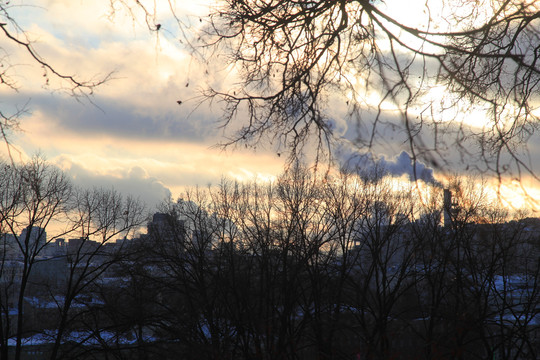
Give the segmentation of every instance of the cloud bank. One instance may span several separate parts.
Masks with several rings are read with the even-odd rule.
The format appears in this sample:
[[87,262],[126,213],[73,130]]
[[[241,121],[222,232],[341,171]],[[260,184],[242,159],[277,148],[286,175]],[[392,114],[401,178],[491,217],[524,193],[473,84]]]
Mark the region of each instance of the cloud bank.
[[148,210],[155,210],[160,203],[171,198],[171,191],[160,181],[155,178],[150,176],[145,169],[139,166],[134,166],[128,169],[117,169],[116,171],[98,172],[94,169],[88,169],[82,164],[76,163],[65,157],[56,160],[64,172],[66,172],[76,186],[86,189],[96,188],[113,189],[119,192],[124,196],[129,196],[138,199],[145,204]]

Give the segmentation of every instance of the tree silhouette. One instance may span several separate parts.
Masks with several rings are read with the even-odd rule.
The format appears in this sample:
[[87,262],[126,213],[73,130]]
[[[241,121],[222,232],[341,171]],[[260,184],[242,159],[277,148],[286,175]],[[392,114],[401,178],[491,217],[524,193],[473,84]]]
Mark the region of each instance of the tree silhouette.
[[[87,304],[81,299],[93,292],[93,288],[111,266],[118,262],[126,252],[110,243],[118,236],[129,236],[144,221],[144,209],[139,202],[131,198],[124,198],[115,191],[98,189],[84,191],[75,189],[64,173],[37,156],[26,163],[20,164],[0,163],[0,359],[24,359],[25,339],[38,333],[50,342],[50,359],[71,358],[66,353],[72,349],[61,349],[72,330],[82,330],[81,320],[90,310],[92,303]],[[64,237],[75,233],[80,236],[74,243],[64,247]],[[80,351],[81,344],[73,347]]]
[[[423,1],[407,3],[408,13],[395,1],[345,0],[284,1],[278,0],[224,0],[212,10],[206,42],[216,53],[225,53],[239,75],[239,83],[233,87],[208,89],[205,96],[226,102],[223,125],[233,127],[233,120],[240,119],[242,127],[222,145],[257,144],[261,139],[270,138],[294,159],[310,141],[315,141],[320,154],[330,155],[336,132],[333,110],[337,107],[347,109],[349,118],[357,127],[356,144],[364,150],[386,143],[391,132],[406,144],[413,160],[424,159],[434,166],[445,166],[457,159],[470,167],[499,175],[533,173],[526,145],[538,124],[537,109],[540,74],[539,57],[539,5],[533,1]],[[468,121],[472,117],[483,118],[481,127],[471,127]],[[336,92],[344,97],[336,100]]]
[[[356,124],[356,145],[363,150],[387,144],[389,132],[407,146],[413,160],[422,159],[434,166],[444,167],[458,160],[480,171],[494,173],[498,176],[534,174],[527,145],[538,125],[539,52],[539,7],[535,1],[509,0],[456,2],[452,1],[413,1],[404,8],[399,2],[359,0],[286,0],[222,0],[211,8],[208,18],[197,20],[206,25],[200,33],[193,33],[173,2],[169,2],[170,14],[177,22],[181,40],[206,62],[213,53],[223,55],[238,75],[238,81],[233,85],[222,81],[223,87],[208,88],[203,94],[206,100],[220,99],[225,105],[221,123],[232,132],[221,145],[227,146],[243,144],[255,146],[262,139],[271,139],[279,149],[278,154],[287,153],[291,160],[299,155],[307,144],[316,146],[318,155],[332,156],[334,141],[343,135],[336,123],[336,117],[345,117]],[[0,5],[1,34],[43,67],[46,77],[52,76],[66,81],[73,94],[87,94],[106,79],[87,82],[59,71],[38,54],[24,31],[10,14],[12,4],[3,1]],[[112,0],[109,7],[113,13],[121,8],[136,18],[142,17],[149,30],[159,34],[168,27],[159,18],[154,5],[132,0]],[[3,86],[16,87],[10,56],[0,57],[4,70],[0,74]],[[16,126],[16,114],[2,113],[2,129]],[[477,125],[471,127],[470,118],[478,118]],[[346,110],[346,115],[334,113],[339,108]],[[198,46],[195,39],[201,39],[203,47]]]
[[[2,255],[1,275],[4,280],[1,299],[2,350],[0,358],[7,359],[7,344],[10,337],[15,339],[15,358],[19,359],[21,355],[22,338],[29,329],[25,328],[28,318],[25,314],[25,297],[30,291],[33,280],[32,276],[47,246],[53,242],[60,234],[47,239],[46,228],[59,217],[66,213],[69,209],[69,201],[72,191],[72,187],[67,177],[59,170],[50,166],[40,157],[35,157],[26,164],[16,165],[1,164],[0,179],[1,186],[0,197],[0,229],[4,251]],[[10,317],[10,308],[16,309],[14,318]]]
[[67,358],[86,353],[141,359],[179,356],[189,359],[349,359],[358,357],[376,359],[490,358],[494,357],[536,359],[538,352],[538,220],[516,220],[478,191],[478,182],[455,181],[453,187],[456,211],[454,222],[443,227],[444,200],[441,189],[433,187],[429,203],[420,201],[414,189],[396,189],[388,179],[359,177],[351,174],[321,175],[296,166],[272,183],[237,183],[225,180],[217,186],[187,190],[180,201],[168,203],[149,223],[147,234],[127,244],[121,261],[114,265],[114,281],[99,282],[88,292],[102,301],[86,309],[82,323],[73,323],[73,328],[93,338],[109,332],[110,339],[96,345],[73,344],[60,349]]

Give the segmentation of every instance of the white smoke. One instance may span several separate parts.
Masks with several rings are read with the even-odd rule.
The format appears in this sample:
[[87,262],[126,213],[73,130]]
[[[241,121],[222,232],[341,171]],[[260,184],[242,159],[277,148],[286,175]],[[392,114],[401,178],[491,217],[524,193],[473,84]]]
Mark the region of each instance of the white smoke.
[[411,181],[420,180],[431,184],[438,185],[439,183],[434,177],[433,170],[417,159],[416,162],[406,151],[402,151],[400,154],[389,159],[384,155],[377,156],[369,152],[359,152],[350,144],[342,144],[336,152],[338,158],[342,169],[349,172],[354,172],[364,176],[374,176],[387,175],[400,176],[407,175]]

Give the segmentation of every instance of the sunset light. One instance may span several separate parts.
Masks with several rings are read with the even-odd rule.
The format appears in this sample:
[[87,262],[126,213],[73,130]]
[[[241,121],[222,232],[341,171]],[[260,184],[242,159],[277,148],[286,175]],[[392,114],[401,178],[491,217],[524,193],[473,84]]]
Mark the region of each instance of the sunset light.
[[540,0],[0,0],[0,360],[120,359],[161,360],[327,360],[540,359]]

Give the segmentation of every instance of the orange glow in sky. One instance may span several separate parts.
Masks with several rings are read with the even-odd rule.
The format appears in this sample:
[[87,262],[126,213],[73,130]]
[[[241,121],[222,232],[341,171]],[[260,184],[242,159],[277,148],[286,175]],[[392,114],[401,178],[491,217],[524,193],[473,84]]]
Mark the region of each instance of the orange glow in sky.
[[[38,152],[70,174],[75,181],[84,186],[113,186],[133,192],[154,206],[170,193],[174,199],[188,186],[215,184],[224,176],[239,180],[272,179],[283,171],[284,160],[269,146],[262,146],[255,151],[248,149],[231,150],[224,152],[212,147],[223,139],[223,132],[218,128],[219,104],[198,106],[199,93],[209,84],[232,80],[235,74],[207,73],[202,65],[195,61],[181,41],[182,37],[173,23],[168,7],[158,8],[156,15],[164,20],[161,32],[150,32],[143,21],[134,21],[122,8],[110,19],[110,0],[80,1],[56,1],[36,0],[33,7],[14,8],[13,13],[34,43],[41,56],[64,73],[75,74],[82,79],[101,78],[112,72],[111,80],[98,88],[90,98],[78,101],[60,90],[63,84],[54,79],[45,85],[42,69],[9,44],[5,48],[13,53],[11,62],[16,64],[18,92],[0,86],[1,103],[12,110],[28,105],[29,112],[20,119],[22,131],[12,134],[13,157],[25,159]],[[539,196],[536,182],[531,180],[523,184],[530,188],[528,197],[523,197],[521,187],[511,182],[501,187],[509,205],[530,207]],[[178,6],[183,9],[178,13],[186,28],[202,26],[199,19],[208,14],[208,6],[215,6],[213,1],[192,1]],[[468,114],[468,125],[485,126],[480,114]],[[399,6],[404,17],[411,7],[408,2],[398,1],[391,6]],[[435,99],[446,96],[444,89],[434,88],[430,96]],[[368,102],[377,103],[376,94],[369,94]],[[338,118],[335,124],[342,124],[344,134],[348,127]],[[398,155],[398,151],[385,156],[388,160]],[[384,111],[394,111],[389,104]]]

